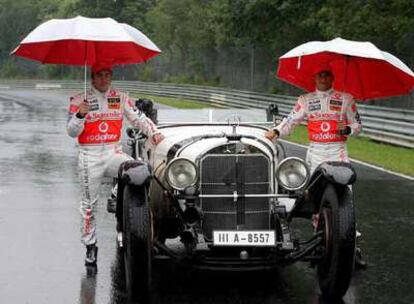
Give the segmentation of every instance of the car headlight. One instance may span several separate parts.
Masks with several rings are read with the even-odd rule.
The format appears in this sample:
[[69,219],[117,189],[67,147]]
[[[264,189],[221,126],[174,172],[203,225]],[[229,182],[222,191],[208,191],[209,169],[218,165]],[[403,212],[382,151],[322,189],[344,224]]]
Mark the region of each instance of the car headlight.
[[305,186],[309,178],[309,170],[308,168],[302,159],[294,157],[290,157],[283,160],[279,165],[276,171],[276,177],[278,181],[280,186],[281,186],[287,190],[292,191],[298,190]]
[[166,180],[170,186],[177,190],[182,190],[189,186],[191,186],[195,184],[198,178],[197,173],[196,165],[191,161],[187,159],[183,158],[177,158],[169,163],[166,169]]

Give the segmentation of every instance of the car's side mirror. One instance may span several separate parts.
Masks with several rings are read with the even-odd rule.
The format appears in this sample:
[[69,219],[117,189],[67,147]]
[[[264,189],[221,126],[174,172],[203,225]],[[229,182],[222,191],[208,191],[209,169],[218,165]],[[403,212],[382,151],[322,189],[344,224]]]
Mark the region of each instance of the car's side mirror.
[[135,137],[135,133],[133,129],[131,128],[127,128],[126,131],[127,136],[132,139],[136,138]]
[[266,110],[267,117],[267,121],[271,121],[276,125],[277,125],[281,122],[281,118],[278,108],[279,107],[275,104],[270,104]]
[[135,140],[141,139],[145,139],[148,137],[138,129],[130,127],[129,126],[126,130],[126,133],[129,138]]
[[156,124],[157,124],[157,109],[154,109],[154,101],[150,99],[143,98],[139,98],[139,99],[135,101],[135,104],[138,109],[142,112]]

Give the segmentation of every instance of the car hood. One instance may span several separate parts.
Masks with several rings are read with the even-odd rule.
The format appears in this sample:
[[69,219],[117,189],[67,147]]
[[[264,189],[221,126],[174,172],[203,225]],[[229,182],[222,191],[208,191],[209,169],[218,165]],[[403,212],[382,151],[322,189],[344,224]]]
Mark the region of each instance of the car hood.
[[262,151],[272,160],[276,152],[274,145],[270,140],[266,139],[264,135],[266,128],[258,126],[246,125],[230,126],[232,125],[206,125],[182,125],[160,126],[159,128],[165,137],[161,143],[155,146],[148,142],[146,148],[149,158],[148,160],[152,166],[157,167],[162,162],[166,162],[170,161],[172,156],[176,154],[180,157],[184,157],[194,161],[208,151],[216,147],[220,146],[229,142],[229,136],[235,133],[240,136],[242,143],[254,146]]

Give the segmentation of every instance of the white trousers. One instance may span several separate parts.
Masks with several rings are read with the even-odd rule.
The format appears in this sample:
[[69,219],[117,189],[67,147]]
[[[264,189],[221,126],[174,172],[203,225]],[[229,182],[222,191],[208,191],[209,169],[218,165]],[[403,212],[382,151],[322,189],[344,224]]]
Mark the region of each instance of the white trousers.
[[310,168],[310,172],[313,173],[317,166],[323,162],[332,161],[338,161],[349,162],[348,154],[345,142],[329,143],[319,143],[311,142],[308,149],[306,157],[306,161]]
[[81,146],[79,150],[79,155],[78,170],[81,189],[81,200],[80,204],[81,222],[81,242],[86,245],[94,244],[97,242],[96,231],[96,222],[97,204],[99,196],[99,191],[104,177],[117,177],[119,166],[125,161],[132,160],[132,157],[122,152],[120,144],[105,144],[97,146]]

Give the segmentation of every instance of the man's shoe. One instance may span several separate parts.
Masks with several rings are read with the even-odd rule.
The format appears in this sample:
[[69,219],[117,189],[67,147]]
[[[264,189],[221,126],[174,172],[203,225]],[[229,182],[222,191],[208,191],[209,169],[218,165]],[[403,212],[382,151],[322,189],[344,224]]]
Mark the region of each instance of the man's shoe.
[[87,244],[86,249],[85,266],[96,266],[97,264],[97,259],[98,247],[94,244],[90,245],[88,245]]
[[86,278],[90,279],[92,278],[96,278],[96,277],[98,270],[97,265],[93,265],[95,266],[85,266],[86,270]]
[[355,267],[359,269],[366,269],[368,267],[368,263],[363,259],[361,249],[359,247],[356,249],[355,256]]
[[110,197],[107,201],[107,212],[110,213],[116,213],[117,197],[112,193]]

